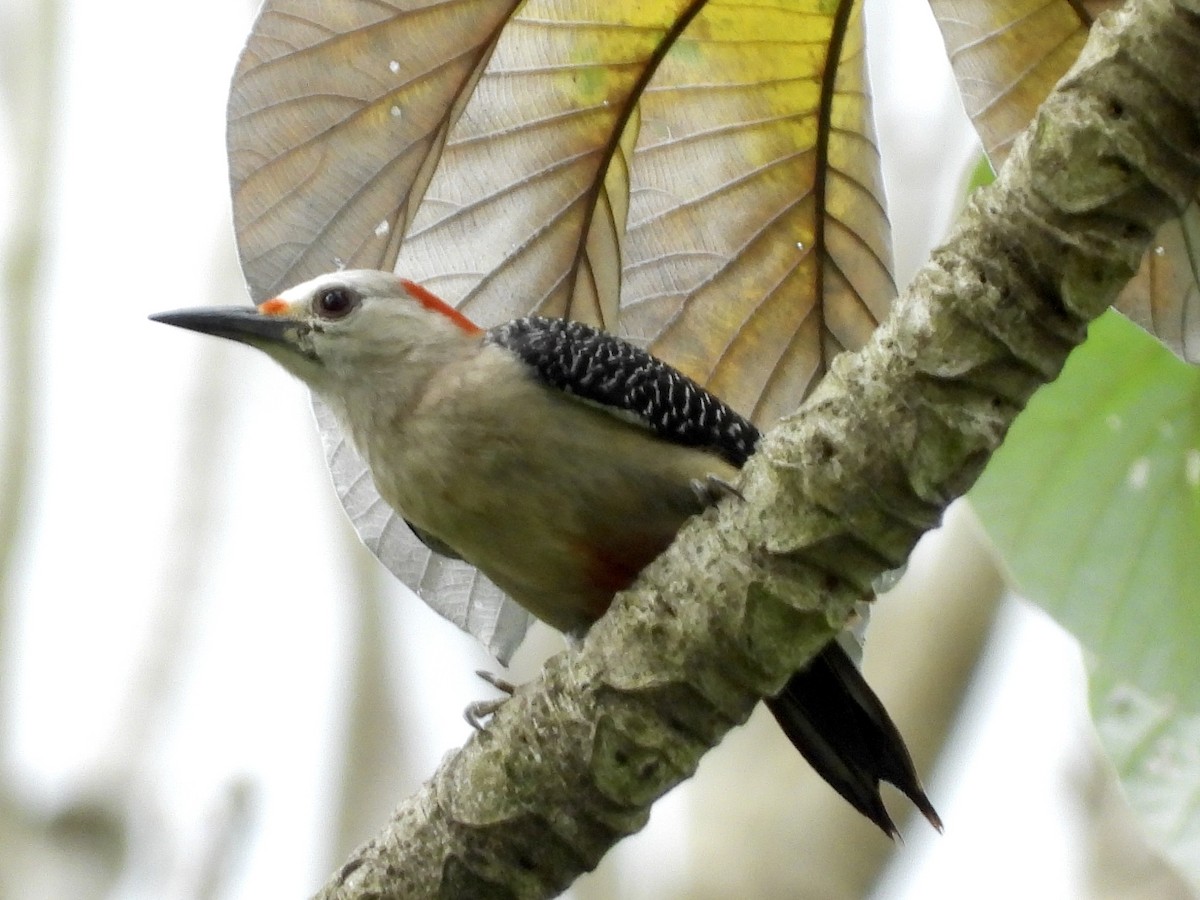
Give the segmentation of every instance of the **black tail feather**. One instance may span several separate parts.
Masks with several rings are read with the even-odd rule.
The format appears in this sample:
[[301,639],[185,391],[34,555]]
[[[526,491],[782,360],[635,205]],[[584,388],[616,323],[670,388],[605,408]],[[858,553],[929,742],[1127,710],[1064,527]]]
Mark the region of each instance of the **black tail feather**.
[[899,834],[883,803],[879,789],[880,781],[888,781],[906,795],[937,830],[942,831],[942,823],[921,785],[912,760],[902,738],[882,704],[842,648],[833,642],[805,668],[792,677],[781,692],[766,702],[787,736],[810,764],[841,796],[892,838]]

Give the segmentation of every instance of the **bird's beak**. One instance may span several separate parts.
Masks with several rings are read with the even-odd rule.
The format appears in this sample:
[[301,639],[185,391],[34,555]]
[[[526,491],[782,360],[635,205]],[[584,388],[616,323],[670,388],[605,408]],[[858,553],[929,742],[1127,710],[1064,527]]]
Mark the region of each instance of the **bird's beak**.
[[232,306],[228,307],[205,307],[172,311],[150,315],[150,319],[201,333],[229,339],[254,346],[267,352],[285,350],[308,355],[301,346],[300,339],[307,326],[290,316],[268,314],[255,307]]

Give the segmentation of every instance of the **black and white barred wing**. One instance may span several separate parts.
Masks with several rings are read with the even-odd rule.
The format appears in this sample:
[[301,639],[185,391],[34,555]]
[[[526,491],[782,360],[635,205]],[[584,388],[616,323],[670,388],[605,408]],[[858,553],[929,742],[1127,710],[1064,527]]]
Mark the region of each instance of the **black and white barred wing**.
[[629,342],[582,322],[533,316],[514,320],[488,330],[485,342],[504,347],[521,358],[544,384],[647,428],[664,441],[710,451],[739,469],[756,449],[760,432],[751,422],[684,374]]

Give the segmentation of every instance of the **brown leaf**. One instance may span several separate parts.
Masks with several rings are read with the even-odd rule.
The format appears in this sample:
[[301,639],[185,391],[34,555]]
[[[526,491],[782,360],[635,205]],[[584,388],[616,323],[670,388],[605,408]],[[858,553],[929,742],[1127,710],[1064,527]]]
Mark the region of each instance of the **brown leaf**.
[[[821,4],[714,3],[703,5],[609,3],[580,22],[574,3],[529,5],[500,40],[489,69],[453,133],[397,265],[486,323],[532,312],[583,319],[634,338],[764,423],[794,409],[838,350],[861,345],[893,299],[890,245],[863,73],[861,17],[849,1],[826,13]],[[831,45],[841,56],[828,63]]]
[[997,170],[1003,163],[1016,137],[1026,128],[1038,106],[1078,56],[1094,19],[1103,12],[1122,5],[1116,0],[930,0],[930,5],[939,24],[966,109],[978,131],[990,161]]
[[486,64],[496,38],[518,1],[445,0],[408,11],[387,3],[307,2],[301,0],[266,0],[236,69],[228,109],[228,142],[236,235],[243,267],[254,298],[260,300],[291,284],[340,266],[389,268],[430,176],[448,130]]
[[[1076,58],[1097,15],[1121,5],[1115,0],[969,0],[931,0],[968,113],[979,133],[992,165],[999,170],[1015,139],[1029,124],[1038,106]],[[1200,349],[1200,291],[1197,287],[1197,207],[1194,201],[1182,221],[1169,223],[1161,228],[1156,248],[1144,257],[1140,268],[1115,305],[1186,361],[1196,362]]]
[[1169,222],[1160,228],[1154,247],[1144,256],[1138,273],[1118,297],[1115,307],[1144,329],[1155,336],[1180,358],[1193,364],[1200,363],[1200,279],[1200,206],[1193,200],[1180,219]]
[[375,4],[314,4],[274,0],[264,9],[239,67],[230,104],[230,149],[238,243],[256,297],[338,265],[392,267],[426,283],[485,325],[531,312],[586,320],[637,338],[763,422],[794,409],[836,351],[861,344],[892,299],[890,248],[863,72],[861,17],[854,3],[808,0],[788,6],[760,2],[530,0],[498,36],[513,5],[445,2],[410,13]]
[[424,203],[402,248],[398,265],[405,273],[425,283],[485,325],[530,313],[574,318],[616,330],[628,192],[629,159],[637,132],[639,96],[661,59],[700,6],[699,0],[596,4],[579,0],[528,3],[501,36],[487,71],[448,140]]
[[[231,96],[229,139],[237,237],[255,298],[338,265],[393,268],[428,285],[485,325],[534,312],[585,320],[638,339],[765,424],[797,407],[839,349],[861,345],[893,299],[890,250],[864,74],[861,15],[855,2],[733,0],[530,0],[509,20],[514,4],[446,0],[407,13],[385,3],[268,1],[240,63]],[[399,578],[427,593],[434,607],[504,653],[520,635],[494,588],[456,562],[433,558],[381,502],[361,461],[327,420],[322,428],[337,490],[366,544]]]

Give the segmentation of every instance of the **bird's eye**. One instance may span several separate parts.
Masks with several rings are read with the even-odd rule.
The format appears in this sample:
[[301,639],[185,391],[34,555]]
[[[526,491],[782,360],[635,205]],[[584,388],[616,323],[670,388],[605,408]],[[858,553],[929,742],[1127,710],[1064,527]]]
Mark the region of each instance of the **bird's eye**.
[[360,299],[359,295],[350,289],[342,286],[323,288],[314,297],[314,310],[321,317],[327,319],[338,319],[343,318],[359,305]]

